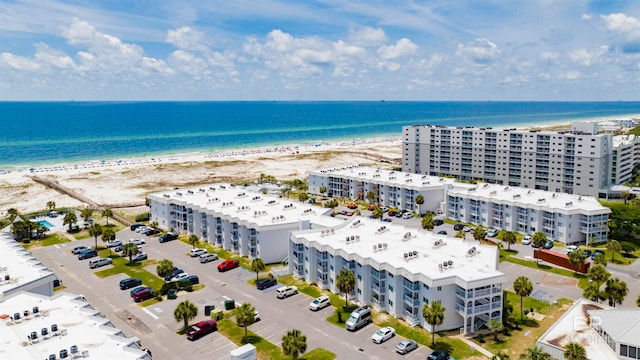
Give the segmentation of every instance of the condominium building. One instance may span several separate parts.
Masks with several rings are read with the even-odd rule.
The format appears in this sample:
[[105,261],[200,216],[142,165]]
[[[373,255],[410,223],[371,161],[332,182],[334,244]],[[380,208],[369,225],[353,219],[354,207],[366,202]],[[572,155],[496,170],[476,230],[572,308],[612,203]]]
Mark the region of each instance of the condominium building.
[[529,234],[541,231],[550,239],[568,244],[587,244],[592,241],[597,242],[603,242],[607,241],[609,215],[612,210],[601,205],[595,197],[567,194],[484,183],[476,185],[466,184],[459,184],[448,191],[446,199],[446,217],[453,220]]
[[355,291],[350,296],[360,303],[371,305],[376,309],[406,320],[410,325],[420,325],[431,330],[425,323],[422,313],[423,305],[437,301],[442,303],[446,309],[443,324],[436,326],[435,331],[459,329],[466,333],[473,333],[492,318],[501,321],[503,296],[502,285],[506,278],[498,269],[498,247],[481,245],[475,242],[435,234],[431,232],[366,218],[357,218],[341,225],[327,229],[312,229],[293,232],[290,237],[289,260],[290,271],[295,277],[336,293],[340,293],[336,286],[336,277],[344,268],[354,272],[356,279]]
[[4,298],[23,291],[27,291],[48,296],[52,296],[54,287],[53,283],[57,279],[56,275],[39,261],[28,251],[22,246],[14,240],[12,234],[4,232],[0,232],[0,301]]
[[610,184],[623,184],[633,180],[633,170],[636,165],[640,163],[640,138],[635,135],[631,134],[627,135],[617,136],[613,137],[613,145],[611,167],[611,173]]
[[322,215],[330,209],[288,200],[274,196],[266,195],[257,188],[249,187],[239,187],[227,184],[214,185],[156,193],[149,196],[151,221],[156,221],[162,229],[196,235],[202,240],[231,251],[236,254],[252,258],[259,257],[267,263],[286,261],[289,233],[294,230],[332,226],[340,223],[344,220]]
[[27,292],[20,292],[0,300],[0,307],[4,316],[0,326],[0,337],[2,344],[0,359],[75,359],[79,358],[102,359],[136,359],[151,360],[151,355],[140,348],[139,340],[134,337],[127,337],[106,318],[80,295],[75,295],[64,292],[49,296]]
[[[338,198],[342,197],[375,203],[381,205],[421,213],[440,209],[440,205],[444,200],[445,191],[453,185],[455,179],[379,169],[357,165],[311,171],[307,173],[308,191],[313,194],[320,194],[322,188],[326,189],[328,196]],[[416,204],[417,195],[422,195],[424,203]],[[371,192],[374,197],[371,201],[367,196]]]
[[425,125],[403,126],[403,171],[412,173],[439,176],[451,176],[464,181],[480,180],[491,183],[557,192],[605,197],[610,181],[611,158],[613,147],[613,136],[609,134],[599,134],[529,130],[480,128]]

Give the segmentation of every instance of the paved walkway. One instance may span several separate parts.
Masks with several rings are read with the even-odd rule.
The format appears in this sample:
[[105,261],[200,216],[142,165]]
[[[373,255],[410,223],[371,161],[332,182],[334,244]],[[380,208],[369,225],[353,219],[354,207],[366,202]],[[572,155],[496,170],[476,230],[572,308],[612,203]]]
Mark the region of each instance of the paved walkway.
[[489,351],[472,341],[464,335],[460,334],[461,335],[456,335],[451,337],[456,338],[462,341],[468,345],[473,349],[476,350],[481,353],[488,358],[491,359],[494,355]]

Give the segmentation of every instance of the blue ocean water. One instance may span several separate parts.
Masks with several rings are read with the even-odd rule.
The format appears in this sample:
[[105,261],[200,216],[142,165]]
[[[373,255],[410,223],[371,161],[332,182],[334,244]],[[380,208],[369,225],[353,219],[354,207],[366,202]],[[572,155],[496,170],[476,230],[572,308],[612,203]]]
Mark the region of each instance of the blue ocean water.
[[480,127],[533,126],[548,123],[627,117],[640,115],[640,102],[328,102],[316,101],[312,102],[0,102],[0,122],[3,131],[0,137],[0,169],[16,166],[154,155],[195,151],[217,151],[232,149],[282,145],[310,144],[315,142],[345,140],[378,137],[401,137],[401,127],[413,124],[431,124]]

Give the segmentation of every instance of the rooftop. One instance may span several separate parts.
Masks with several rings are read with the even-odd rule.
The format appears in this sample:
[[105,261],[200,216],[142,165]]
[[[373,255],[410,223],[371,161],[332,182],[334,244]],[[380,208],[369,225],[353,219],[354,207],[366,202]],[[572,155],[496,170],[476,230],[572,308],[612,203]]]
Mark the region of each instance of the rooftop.
[[640,346],[640,308],[616,308],[612,309],[606,309],[595,311],[589,311],[593,322],[597,317],[597,320],[603,330],[616,341],[637,346]]
[[34,288],[49,282],[53,282],[55,275],[28,251],[13,239],[11,234],[4,232],[0,232],[0,301],[5,296],[28,284],[30,288]]
[[286,199],[271,195],[264,195],[255,186],[244,187],[225,184],[214,185],[183,189],[152,194],[158,201],[171,202],[186,205],[211,214],[216,213],[234,218],[234,221],[252,224],[258,227],[296,223],[306,220],[322,226],[334,226],[344,222],[341,219],[322,215],[332,210],[315,205],[303,203],[290,199]]
[[404,269],[411,274],[423,274],[432,281],[453,277],[461,279],[468,282],[496,277],[504,277],[503,273],[497,270],[498,248],[494,246],[481,245],[476,241],[467,240],[434,234],[433,232],[362,217],[357,217],[341,227],[323,230],[312,230],[296,232],[294,236],[349,254],[354,254],[364,259],[369,259],[378,265],[379,270],[384,263],[395,269]]
[[[65,293],[60,293],[50,297],[25,292],[21,292],[0,302],[0,316],[3,320],[0,324],[0,333],[2,358],[11,359],[47,359],[54,353],[59,359],[61,350],[66,350],[70,359],[74,348],[79,356],[85,354],[92,359],[151,359],[137,345],[137,338],[128,338],[107,319],[91,306],[82,296]],[[16,312],[20,317],[16,320]]]
[[385,182],[407,188],[417,188],[422,189],[435,188],[439,188],[447,184],[453,184],[456,180],[452,178],[439,177],[398,171],[385,170],[358,165],[347,166],[310,171],[306,174],[320,176],[331,174],[340,176],[344,178],[349,178],[356,179],[360,181],[366,181],[380,183]]
[[520,204],[529,208],[537,208],[550,211],[559,210],[566,212],[573,212],[577,213],[581,211],[597,212],[599,214],[606,214],[612,212],[609,208],[602,206],[595,197],[531,189],[484,183],[472,186],[470,185],[459,185],[448,191],[448,196],[464,195],[468,197],[476,199],[481,198],[491,198],[492,202]]
[[632,144],[638,141],[638,137],[636,135],[632,134],[628,134],[626,135],[622,135],[614,136],[613,139],[613,145],[614,147],[618,147],[630,144]]

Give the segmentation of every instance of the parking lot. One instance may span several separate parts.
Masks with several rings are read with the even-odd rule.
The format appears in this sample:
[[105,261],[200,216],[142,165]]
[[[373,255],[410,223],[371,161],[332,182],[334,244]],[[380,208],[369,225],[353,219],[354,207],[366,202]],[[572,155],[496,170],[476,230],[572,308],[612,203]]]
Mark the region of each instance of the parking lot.
[[[147,237],[126,229],[118,233],[118,239],[143,238],[147,243],[141,246],[151,259],[169,259],[178,267],[190,274],[198,275],[205,288],[191,293],[179,292],[177,300],[166,300],[144,308],[133,302],[128,290],[120,291],[117,283],[128,275],[120,274],[101,279],[92,272],[107,269],[110,265],[97,269],[89,269],[87,260],[80,261],[70,250],[77,245],[93,246],[94,239],[88,239],[32,250],[35,256],[58,275],[69,292],[81,294],[127,335],[140,338],[142,345],[151,349],[156,359],[184,357],[197,359],[212,358],[216,359],[227,358],[235,345],[218,333],[213,333],[193,342],[175,333],[182,326],[173,318],[173,311],[179,302],[188,299],[199,307],[199,313],[193,322],[204,319],[204,305],[213,305],[218,309],[223,308],[224,300],[233,299],[238,303],[250,302],[261,315],[261,320],[248,328],[279,347],[283,335],[292,328],[300,329],[307,337],[309,351],[318,347],[334,352],[338,359],[424,359],[431,351],[424,346],[404,356],[395,353],[395,346],[402,338],[397,336],[380,345],[373,344],[369,338],[378,328],[370,324],[355,332],[349,332],[326,321],[333,312],[331,307],[315,312],[309,310],[309,304],[313,299],[303,294],[298,294],[282,300],[276,298],[275,290],[279,285],[261,291],[246,282],[256,274],[240,267],[220,274],[216,268],[221,260],[200,264],[197,258],[191,258],[188,254],[191,247],[177,240],[160,244],[156,237]],[[155,274],[155,264],[147,267],[148,271]]]

